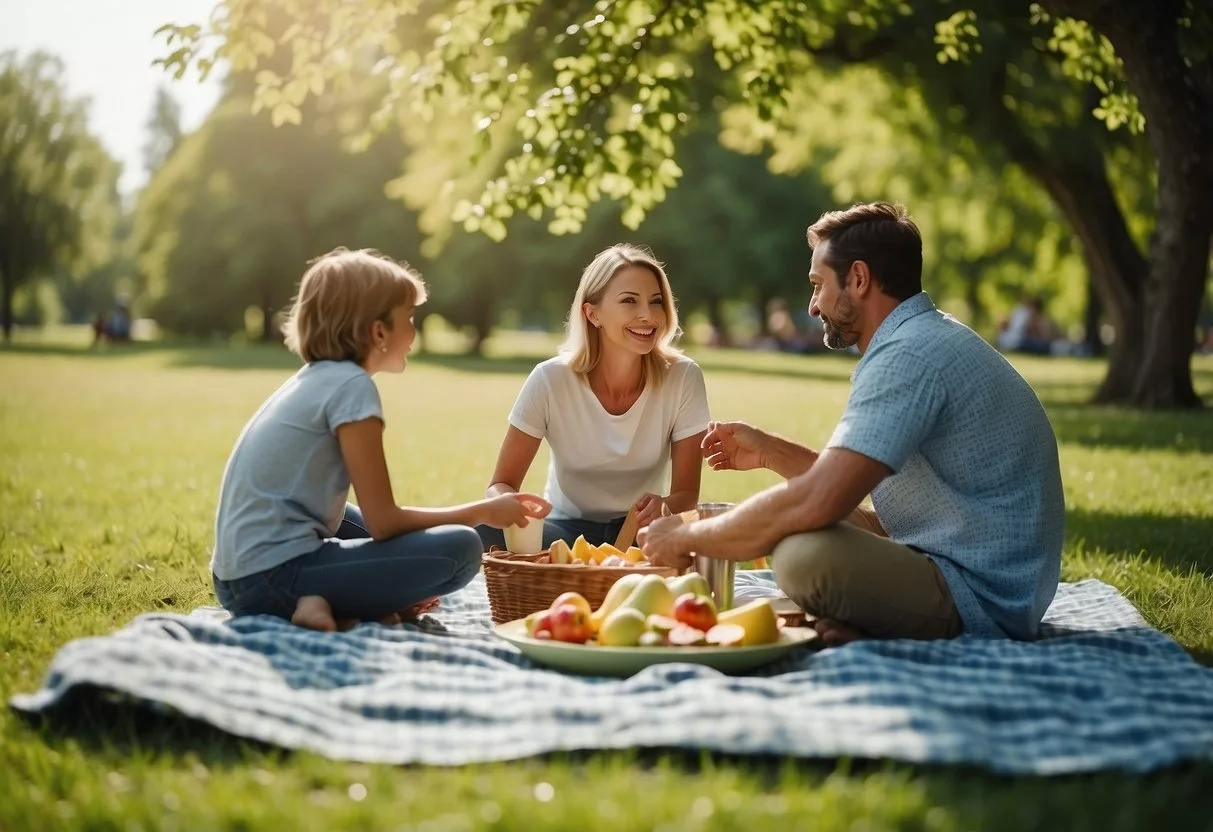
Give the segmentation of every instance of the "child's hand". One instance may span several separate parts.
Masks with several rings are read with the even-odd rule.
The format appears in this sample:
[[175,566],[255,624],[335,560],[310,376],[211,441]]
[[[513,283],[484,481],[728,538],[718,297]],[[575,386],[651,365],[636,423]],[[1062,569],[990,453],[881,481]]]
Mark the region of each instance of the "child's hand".
[[502,529],[512,525],[525,526],[530,518],[543,519],[551,510],[551,504],[537,495],[526,493],[510,493],[483,502],[483,522],[490,526]]

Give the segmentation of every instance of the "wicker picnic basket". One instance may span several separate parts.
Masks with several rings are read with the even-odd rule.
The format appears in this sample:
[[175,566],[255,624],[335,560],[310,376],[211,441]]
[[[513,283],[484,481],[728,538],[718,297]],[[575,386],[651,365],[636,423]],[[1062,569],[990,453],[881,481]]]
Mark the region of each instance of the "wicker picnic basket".
[[494,623],[499,624],[518,619],[547,608],[561,594],[568,591],[579,592],[595,609],[601,604],[611,586],[621,577],[631,574],[656,574],[664,577],[678,575],[675,568],[639,565],[624,567],[606,567],[576,564],[553,564],[547,561],[550,554],[546,551],[536,554],[514,554],[498,549],[492,549],[483,556],[483,569]]

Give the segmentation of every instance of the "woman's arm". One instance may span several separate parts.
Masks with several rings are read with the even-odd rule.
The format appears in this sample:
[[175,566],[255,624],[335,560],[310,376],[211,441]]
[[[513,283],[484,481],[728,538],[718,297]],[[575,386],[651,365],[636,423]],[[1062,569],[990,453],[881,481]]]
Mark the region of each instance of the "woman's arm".
[[511,425],[508,429],[502,444],[491,483],[486,490],[486,497],[494,497],[519,491],[540,446],[540,440]]
[[650,493],[643,494],[633,505],[639,528],[643,528],[662,515],[663,505],[670,513],[675,514],[695,507],[698,501],[703,463],[700,445],[707,430],[674,442],[671,447],[671,471],[670,494],[665,497]]
[[694,508],[699,500],[703,462],[700,446],[707,430],[674,442],[671,448],[671,480],[670,493],[665,499],[666,506],[674,514]]
[[340,425],[336,430],[341,452],[367,528],[375,540],[383,540],[409,532],[446,524],[459,524],[473,526],[483,523],[499,527],[517,523],[525,517],[544,517],[550,510],[550,505],[534,495],[518,494],[440,508],[399,507],[395,503],[383,449],[383,423],[376,417]]

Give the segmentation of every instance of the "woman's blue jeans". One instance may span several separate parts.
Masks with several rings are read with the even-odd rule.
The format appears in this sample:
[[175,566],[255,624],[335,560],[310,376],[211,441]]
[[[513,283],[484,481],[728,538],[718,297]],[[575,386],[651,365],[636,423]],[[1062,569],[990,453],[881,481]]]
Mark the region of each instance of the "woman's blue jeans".
[[336,538],[325,540],[316,550],[268,570],[228,582],[214,577],[215,592],[220,603],[234,615],[268,614],[290,619],[301,596],[316,595],[326,598],[336,617],[374,620],[405,609],[427,598],[449,594],[467,585],[479,571],[484,546],[474,530],[468,526],[444,525],[380,541],[373,540],[357,507],[348,504]]

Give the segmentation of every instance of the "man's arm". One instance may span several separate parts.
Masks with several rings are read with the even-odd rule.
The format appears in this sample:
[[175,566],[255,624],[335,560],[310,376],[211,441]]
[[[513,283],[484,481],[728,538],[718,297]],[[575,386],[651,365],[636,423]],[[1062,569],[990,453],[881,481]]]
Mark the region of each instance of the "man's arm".
[[674,518],[663,519],[652,526],[644,541],[645,553],[657,564],[675,565],[689,552],[698,551],[729,560],[749,560],[769,554],[779,542],[790,535],[819,529],[844,521],[891,471],[886,465],[861,454],[841,448],[830,448],[819,455],[805,473],[757,494],[717,517],[682,525]]
[[768,446],[764,449],[763,462],[765,467],[788,480],[806,474],[821,455],[798,442],[773,434],[768,434]]

